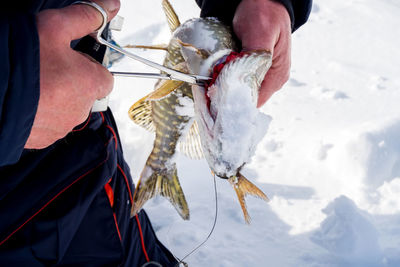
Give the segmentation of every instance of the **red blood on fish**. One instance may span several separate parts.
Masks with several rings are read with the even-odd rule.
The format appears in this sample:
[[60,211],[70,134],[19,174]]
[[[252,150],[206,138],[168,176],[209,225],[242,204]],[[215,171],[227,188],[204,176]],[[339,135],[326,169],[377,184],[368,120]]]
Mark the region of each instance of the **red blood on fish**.
[[210,108],[210,99],[208,95],[208,91],[209,87],[213,85],[225,65],[234,60],[246,54],[245,52],[240,52],[240,53],[232,51],[226,58],[225,61],[222,62],[214,66],[211,76],[212,79],[208,82],[206,82],[205,87],[205,91],[207,102],[207,106],[209,110]]

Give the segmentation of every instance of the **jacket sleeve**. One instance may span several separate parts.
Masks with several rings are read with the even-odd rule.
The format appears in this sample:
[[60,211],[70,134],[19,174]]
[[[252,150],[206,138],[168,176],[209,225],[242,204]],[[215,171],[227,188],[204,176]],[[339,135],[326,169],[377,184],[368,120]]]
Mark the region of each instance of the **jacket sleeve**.
[[40,88],[39,78],[40,78],[39,62],[40,58],[39,53],[39,40],[36,28],[36,24],[35,15],[31,14],[15,14],[0,18],[0,56],[1,60],[0,65],[0,166],[12,164],[18,161],[20,157],[30,132],[36,112],[39,98]]
[[[195,0],[201,9],[201,17],[217,17],[224,22],[231,25],[235,11],[237,7],[241,0]],[[293,32],[306,22],[309,16],[311,9],[312,4],[312,0],[272,0],[274,1],[282,3],[286,8],[290,16],[292,25],[292,30]]]

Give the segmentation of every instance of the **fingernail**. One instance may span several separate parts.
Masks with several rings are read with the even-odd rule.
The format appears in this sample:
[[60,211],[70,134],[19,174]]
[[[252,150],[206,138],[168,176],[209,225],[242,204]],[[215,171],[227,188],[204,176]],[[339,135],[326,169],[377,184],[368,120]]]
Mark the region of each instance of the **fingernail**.
[[99,4],[110,13],[111,13],[119,9],[120,5],[120,1],[118,0],[98,0],[100,1],[95,1]]

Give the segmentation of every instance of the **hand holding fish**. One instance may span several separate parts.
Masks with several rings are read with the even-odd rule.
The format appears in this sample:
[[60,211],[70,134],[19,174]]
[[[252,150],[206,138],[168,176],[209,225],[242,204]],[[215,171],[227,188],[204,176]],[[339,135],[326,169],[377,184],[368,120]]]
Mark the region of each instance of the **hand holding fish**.
[[[53,9],[40,12],[37,16],[37,25],[40,44],[40,97],[36,115],[31,132],[25,147],[36,149],[45,148],[66,135],[77,125],[85,121],[95,100],[107,96],[113,88],[113,77],[104,67],[88,57],[71,49],[70,42],[93,32],[102,24],[102,16],[93,8],[87,5],[74,5],[59,9]],[[99,0],[95,1],[106,9],[110,20],[117,14],[120,5],[119,0]]]
[[271,96],[274,93],[282,87],[289,77],[291,56],[291,23],[289,15],[285,7],[280,3],[270,0],[242,0],[237,9],[233,21],[233,28],[235,33],[242,43],[242,50],[247,51],[262,49],[269,50],[273,56],[273,64],[266,75],[259,91],[258,107],[262,106]]

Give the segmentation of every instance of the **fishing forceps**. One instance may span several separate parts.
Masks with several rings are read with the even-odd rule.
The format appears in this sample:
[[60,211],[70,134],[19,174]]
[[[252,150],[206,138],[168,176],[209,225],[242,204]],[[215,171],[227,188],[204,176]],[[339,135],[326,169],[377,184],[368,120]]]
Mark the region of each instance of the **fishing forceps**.
[[148,73],[126,72],[110,72],[115,76],[135,77],[148,78],[154,78],[168,80],[177,80],[185,82],[192,84],[198,84],[203,85],[207,81],[211,79],[210,77],[183,73],[164,66],[136,55],[106,40],[102,36],[102,34],[107,25],[108,17],[107,12],[99,5],[93,2],[85,1],[77,1],[73,4],[83,4],[88,5],[94,8],[102,14],[103,20],[102,24],[96,32],[96,36],[95,37],[99,43],[104,45],[126,56],[163,72],[164,73]]

